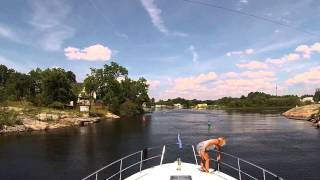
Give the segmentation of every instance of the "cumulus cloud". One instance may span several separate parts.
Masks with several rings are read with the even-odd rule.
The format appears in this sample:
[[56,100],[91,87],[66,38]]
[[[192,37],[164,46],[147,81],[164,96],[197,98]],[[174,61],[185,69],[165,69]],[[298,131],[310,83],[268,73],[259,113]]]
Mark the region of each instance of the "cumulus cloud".
[[201,88],[201,85],[208,82],[215,80],[217,78],[217,74],[214,72],[210,72],[206,74],[201,74],[197,76],[194,76],[182,78],[177,78],[174,82],[174,90],[187,90],[192,89]]
[[161,83],[160,82],[159,80],[148,80],[147,83],[148,84],[150,89],[155,89],[159,87]]
[[246,72],[242,72],[240,75],[240,76],[250,78],[270,78],[275,76],[274,72],[270,71],[244,71]]
[[254,53],[254,49],[247,49],[243,51],[234,51],[228,52],[227,51],[226,56],[230,56],[228,57],[232,56],[236,56],[249,55]]
[[239,76],[239,74],[235,72],[228,72],[221,74],[221,77],[224,78],[234,78]]
[[267,69],[268,67],[269,66],[265,63],[257,61],[251,61],[247,63],[244,63],[236,64],[237,67],[242,68],[251,69],[249,70],[258,69]]
[[277,59],[269,59],[271,58],[266,59],[266,63],[268,63],[276,65],[280,65],[291,62],[296,61],[298,61],[300,59],[300,55],[295,53],[291,53],[287,55],[286,55],[281,58]]
[[[275,89],[275,79],[271,78],[258,78],[252,79],[238,78],[236,79],[217,79],[209,83],[194,86],[194,87],[189,86],[190,88],[179,89],[170,87],[165,91],[161,94],[161,98],[170,98],[181,97],[191,99],[195,98],[204,100],[205,99],[215,99],[227,96],[240,97],[241,95],[245,95],[249,93],[249,92],[260,91],[268,93],[274,93]],[[280,85],[279,88],[280,90]]]
[[110,60],[112,52],[111,51],[109,48],[100,44],[96,44],[85,48],[81,50],[81,49],[76,48],[72,47],[68,47],[64,49],[65,55],[68,59],[75,60],[94,61],[105,61]]
[[192,60],[193,62],[197,62],[199,57],[198,54],[195,49],[193,45],[190,45],[189,50],[191,52],[192,56]]
[[298,46],[295,50],[297,52],[302,53],[304,58],[308,59],[312,56],[310,55],[315,52],[320,53],[320,43],[318,42],[314,43],[314,44],[310,46],[303,44]]
[[287,80],[286,83],[288,85],[305,84],[319,84],[320,82],[320,65],[319,67],[313,68],[308,71],[304,72],[300,74],[295,75],[294,77]]

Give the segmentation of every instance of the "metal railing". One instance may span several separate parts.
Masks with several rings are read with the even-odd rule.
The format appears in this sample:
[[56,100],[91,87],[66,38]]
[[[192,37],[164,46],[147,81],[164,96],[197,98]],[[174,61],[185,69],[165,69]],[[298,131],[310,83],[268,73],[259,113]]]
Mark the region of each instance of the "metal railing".
[[[221,151],[220,153],[223,155],[224,158],[226,156],[231,158],[236,161],[237,166],[235,167],[232,165],[226,162],[220,161],[222,162],[219,162],[215,159],[209,159],[212,161],[216,163],[217,163],[217,170],[220,171],[221,171],[220,166],[224,166],[229,168],[237,172],[238,176],[237,178],[240,180],[245,176],[250,178],[251,179],[258,180],[260,179],[267,180],[267,176],[265,175],[269,175],[273,177],[272,179],[283,180],[284,180],[283,178],[275,174],[268,170],[250,162],[243,159],[227,153]],[[262,178],[255,177],[254,175],[248,173],[241,169],[241,168],[243,164],[247,164],[246,165],[251,167],[257,169],[258,171],[254,171],[259,174],[258,172],[259,171],[261,171],[261,176]],[[219,153],[217,150],[213,150],[218,153]],[[198,157],[200,156],[198,155],[197,155]]]
[[[162,146],[162,153],[153,156],[145,159],[143,159],[143,155],[145,151],[148,151],[159,148],[160,147],[155,147],[142,150],[135,152],[117,160],[99,169],[82,179],[82,180],[86,180],[94,177],[95,180],[98,180],[99,174],[103,171],[115,164],[120,163],[119,170],[119,171],[106,178],[106,180],[112,179],[114,177],[118,175],[120,180],[122,179],[122,173],[127,170],[139,164],[139,172],[143,171],[142,170],[142,165],[143,163],[151,160],[156,158],[160,158],[161,156],[160,165],[161,165],[163,161],[163,159],[165,152],[165,147],[167,145]],[[139,161],[128,166],[124,168],[123,167],[123,161],[137,154],[140,154],[140,161]]]
[[[160,157],[160,163],[154,164],[154,165],[162,165],[164,157],[166,151],[166,147],[174,144],[166,144],[168,145],[159,146],[146,149],[135,152],[117,160],[99,169],[82,179],[83,180],[93,179],[98,180],[99,175],[104,171],[114,165],[119,163],[119,171],[107,177],[102,178],[108,180],[117,176],[118,174],[120,180],[123,179],[122,173],[135,166],[139,165],[139,170],[135,172],[141,172],[142,170],[143,163]],[[209,159],[217,164],[217,171],[221,171],[221,167],[225,167],[229,168],[233,170],[237,173],[237,176],[232,176],[241,180],[245,177],[249,177],[249,179],[253,179],[256,180],[260,179],[266,180],[268,179],[266,175],[271,175],[272,179],[278,179],[282,180],[284,179],[271,172],[257,165],[245,160],[230,154],[223,152],[219,152],[224,156],[222,157],[227,157],[231,158],[236,162],[236,166],[226,162],[221,161],[219,162],[214,159]],[[256,169],[261,172],[261,178],[260,178],[255,175],[250,174],[241,168],[244,164],[248,165]],[[140,155],[138,160],[134,163],[127,166],[128,167],[123,167],[123,161],[132,157],[136,155]],[[161,154],[157,154],[147,158],[143,159],[145,152],[152,150],[159,149],[162,148]],[[195,150],[194,145],[187,144],[183,144],[184,147],[191,146],[193,153],[195,164],[199,165],[198,164],[198,159],[199,155],[197,155]],[[213,150],[217,152],[217,150]]]

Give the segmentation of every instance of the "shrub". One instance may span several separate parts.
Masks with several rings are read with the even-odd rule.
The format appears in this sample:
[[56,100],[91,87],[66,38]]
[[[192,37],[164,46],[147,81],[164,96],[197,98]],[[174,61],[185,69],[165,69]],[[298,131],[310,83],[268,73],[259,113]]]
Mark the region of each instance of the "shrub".
[[58,109],[64,109],[64,104],[60,102],[54,101],[56,102],[51,103],[48,107]]
[[4,125],[8,126],[21,125],[22,123],[21,119],[18,118],[18,113],[14,111],[0,111],[0,128],[1,130],[4,126]]
[[128,117],[136,115],[141,113],[138,105],[129,100],[127,100],[122,104],[120,106],[120,110],[119,112],[120,116],[126,116]]

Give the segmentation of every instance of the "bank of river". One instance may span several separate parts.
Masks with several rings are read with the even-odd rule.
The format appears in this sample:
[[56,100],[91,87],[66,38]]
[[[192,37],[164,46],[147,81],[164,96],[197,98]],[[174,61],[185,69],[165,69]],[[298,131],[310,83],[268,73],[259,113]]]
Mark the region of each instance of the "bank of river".
[[[7,119],[1,119],[4,121],[13,121],[8,125],[2,125],[0,130],[0,134],[17,133],[29,131],[42,131],[47,130],[58,129],[73,126],[82,126],[90,124],[99,122],[100,120],[109,119],[116,119],[121,118],[116,115],[109,112],[106,112],[93,117],[88,114],[90,113],[82,113],[74,111],[52,110],[49,112],[44,113],[39,110],[40,108],[36,109],[32,109],[12,107],[6,107],[1,109],[2,113],[7,113],[7,115],[1,118],[9,118]],[[42,113],[33,113],[35,112],[30,113],[30,111],[40,112]]]
[[283,113],[283,117],[284,116],[290,119],[303,120],[311,121],[314,125],[315,126],[319,128],[320,124],[320,117],[319,112],[320,108],[320,104],[310,104],[312,105],[308,105],[297,107],[295,107]]
[[[315,180],[320,177],[319,165],[320,159],[320,145],[319,140],[320,134],[319,130],[312,128],[308,121],[291,121],[282,116],[280,112],[258,113],[243,113],[234,111],[214,110],[210,111],[184,110],[170,110],[156,112],[137,118],[103,121],[83,127],[58,129],[46,132],[41,131],[18,135],[10,134],[0,137],[0,179],[46,179],[50,180],[61,179],[80,179],[95,170],[127,154],[144,148],[162,144],[175,143],[179,132],[184,143],[195,144],[203,140],[221,135],[227,138],[227,144],[223,150],[262,166],[287,179],[304,179]],[[212,129],[208,129],[208,120],[212,125]]]

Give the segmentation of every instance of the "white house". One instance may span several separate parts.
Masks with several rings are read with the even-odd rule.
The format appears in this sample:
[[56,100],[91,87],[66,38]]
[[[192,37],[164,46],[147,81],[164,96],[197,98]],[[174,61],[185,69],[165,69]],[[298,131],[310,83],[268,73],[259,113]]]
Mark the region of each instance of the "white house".
[[313,97],[312,97],[308,96],[310,97],[305,97],[300,100],[303,102],[308,102],[306,101],[313,102],[314,102]]
[[[88,95],[85,90],[85,86],[79,94],[78,97],[78,104],[83,105],[90,105],[90,101],[89,100]],[[96,92],[93,92],[92,95],[93,99],[96,100]]]
[[178,109],[182,109],[183,107],[184,106],[179,103],[176,104],[174,104],[174,108]]
[[194,107],[197,109],[207,109],[208,105],[205,103],[201,104],[198,104]]

